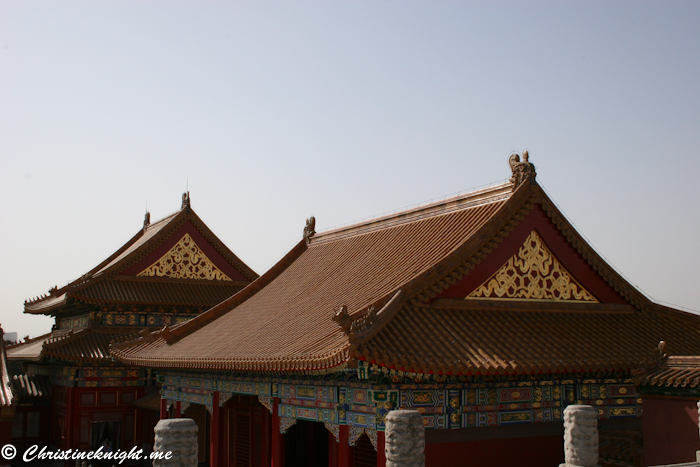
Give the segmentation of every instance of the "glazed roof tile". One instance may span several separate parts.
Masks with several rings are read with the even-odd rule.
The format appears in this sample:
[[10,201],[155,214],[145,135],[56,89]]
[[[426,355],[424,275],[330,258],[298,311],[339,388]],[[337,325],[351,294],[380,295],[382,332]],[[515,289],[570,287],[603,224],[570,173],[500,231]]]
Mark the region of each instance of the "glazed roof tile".
[[[700,331],[700,317],[655,305],[618,275],[580,236],[535,183],[522,183],[516,190],[508,183],[371,221],[312,236],[308,244],[303,240],[280,262],[243,291],[192,320],[135,341],[112,346],[112,354],[123,363],[154,367],[225,370],[246,372],[303,373],[334,371],[357,358],[408,372],[455,374],[509,374],[629,371],[639,366],[649,348],[662,339],[689,353],[700,353],[697,336]],[[534,211],[568,248],[571,262],[581,263],[588,282],[606,293],[609,303],[570,303],[532,300],[488,301],[436,298],[484,260],[521,225],[526,227]]]
[[[73,300],[79,300],[91,303],[109,303],[175,305],[210,307],[230,296],[259,276],[244,263],[214,235],[198,216],[186,205],[181,210],[154,223],[147,225],[112,255],[80,278],[59,289],[52,288],[47,295],[25,302],[25,313],[56,315]],[[133,267],[170,239],[172,234],[186,225],[191,225],[202,238],[239,276],[239,280],[232,280],[225,284],[218,284],[222,281],[180,279],[160,280],[156,277],[132,275],[128,276],[120,275],[124,271]]]
[[[380,305],[402,285],[424,273],[471,237],[503,206],[510,194],[511,186],[507,184],[363,224],[357,225],[315,236],[307,247],[303,241],[278,265],[243,292],[206,313],[210,317],[223,312],[214,326],[202,326],[170,347],[162,339],[152,340],[135,348],[116,350],[115,355],[130,361],[126,354],[138,353],[137,361],[146,356],[151,365],[177,361],[181,365],[187,365],[260,371],[267,369],[278,371],[320,370],[342,364],[348,357],[348,339],[332,319],[335,308],[345,304],[351,315],[360,315],[373,305]],[[232,310],[232,302],[245,300]]]
[[108,281],[99,281],[77,290],[72,293],[72,297],[83,302],[94,303],[118,303],[191,306],[196,307],[211,307],[230,297],[245,287],[248,283],[241,281],[211,281],[189,280],[172,280],[156,278],[150,278],[146,280],[135,280],[130,277],[118,276]]
[[11,379],[11,384],[14,394],[16,394],[20,402],[49,401],[51,396],[51,387],[50,378],[44,375],[26,374],[13,375]]
[[[661,363],[658,367],[644,375],[640,380],[640,384],[644,386],[693,388],[700,387],[700,354],[697,350],[693,351],[687,351],[690,349],[681,348],[677,351],[687,353],[689,356],[670,356]],[[669,343],[675,349],[677,348],[673,343]]]
[[16,345],[8,350],[8,356],[9,360],[26,361],[38,361],[48,358],[76,362],[90,362],[111,361],[109,347],[111,342],[119,342],[135,338],[140,334],[138,329],[126,327],[89,327],[74,331],[56,331],[24,343]]
[[472,374],[510,374],[629,371],[637,367],[648,356],[648,350],[662,339],[673,340],[670,344],[685,352],[700,352],[700,321],[664,312],[642,312],[627,306],[572,306],[562,303],[536,310],[526,306],[498,308],[465,301],[462,306],[404,306],[391,321],[374,336],[358,346],[354,356],[368,362],[407,372],[474,375]]

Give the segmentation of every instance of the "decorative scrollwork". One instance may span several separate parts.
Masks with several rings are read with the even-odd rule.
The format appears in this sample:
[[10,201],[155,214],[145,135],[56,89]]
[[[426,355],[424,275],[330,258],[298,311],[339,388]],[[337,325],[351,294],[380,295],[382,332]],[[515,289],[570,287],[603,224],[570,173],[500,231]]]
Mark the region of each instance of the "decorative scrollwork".
[[341,442],[340,441],[340,426],[341,425],[327,422],[324,422],[324,425],[328,431],[332,433],[335,438],[337,443]]
[[374,428],[370,428],[368,427],[364,430],[367,435],[375,450],[375,452],[378,448],[377,447],[377,430]]
[[149,276],[168,277],[182,279],[195,279],[231,281],[231,279],[216,266],[204,253],[196,244],[190,235],[187,232],[172,248],[154,263],[146,269],[139,273],[138,276]]
[[364,427],[360,427],[351,425],[349,428],[349,435],[348,442],[350,446],[355,446],[357,442],[360,437],[364,432]]
[[502,267],[483,284],[471,293],[467,298],[514,298],[560,300],[571,300],[593,302],[598,302],[586,289],[577,282],[550,251],[534,229],[527,238],[517,254],[511,257],[506,264]]
[[261,404],[271,413],[273,412],[274,402],[274,401],[273,397],[259,395],[258,398]]
[[295,424],[297,420],[295,418],[287,417],[281,417],[280,420],[280,425],[279,429],[281,434],[284,434],[289,428]]

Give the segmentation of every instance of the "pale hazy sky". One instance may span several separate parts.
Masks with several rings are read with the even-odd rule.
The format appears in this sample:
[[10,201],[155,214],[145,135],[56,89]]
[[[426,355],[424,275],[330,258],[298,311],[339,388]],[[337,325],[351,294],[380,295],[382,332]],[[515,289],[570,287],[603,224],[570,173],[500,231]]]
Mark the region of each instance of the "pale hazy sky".
[[294,1],[274,2],[117,1],[0,1],[0,323],[7,332],[36,335],[49,331],[52,320],[22,314],[24,300],[76,279],[117,249],[140,229],[147,206],[154,221],[180,208],[180,195],[189,184],[193,209],[239,257],[261,274],[300,240],[306,217],[314,214],[319,231],[509,178],[507,159],[511,151],[529,149],[540,183],[579,230],[609,262],[651,298],[700,311],[700,208],[700,2],[583,1],[579,2]]

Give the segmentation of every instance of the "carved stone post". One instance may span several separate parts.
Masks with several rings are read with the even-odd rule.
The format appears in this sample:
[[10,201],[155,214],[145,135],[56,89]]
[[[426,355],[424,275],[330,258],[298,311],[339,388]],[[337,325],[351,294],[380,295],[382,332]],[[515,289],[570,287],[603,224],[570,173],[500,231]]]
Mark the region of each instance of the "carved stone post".
[[565,464],[560,464],[560,467],[590,467],[597,466],[599,458],[598,455],[599,439],[598,435],[597,420],[598,410],[592,406],[586,405],[569,405],[564,412],[564,424],[565,432],[564,436]]
[[198,428],[193,419],[180,418],[178,419],[163,419],[158,422],[154,429],[155,435],[154,452],[164,454],[171,453],[170,458],[153,459],[153,467],[159,467],[172,466],[176,465],[185,467],[189,466],[196,467],[198,463],[198,445],[197,434]]
[[425,433],[422,416],[419,412],[411,410],[393,410],[388,413],[385,419],[385,443],[386,467],[425,467],[424,449],[425,445]]
[[[699,431],[700,429],[700,401],[695,405],[697,405],[698,411],[699,427]],[[696,451],[696,461],[699,462],[700,462],[700,451]]]

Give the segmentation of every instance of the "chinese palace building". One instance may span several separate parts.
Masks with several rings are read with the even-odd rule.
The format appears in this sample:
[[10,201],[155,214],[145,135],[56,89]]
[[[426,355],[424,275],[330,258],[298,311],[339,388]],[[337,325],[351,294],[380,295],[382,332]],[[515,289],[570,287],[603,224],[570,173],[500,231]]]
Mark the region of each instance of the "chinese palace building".
[[171,404],[200,414],[197,419],[211,466],[384,466],[384,416],[394,408],[415,409],[423,414],[426,431],[426,465],[523,466],[555,465],[564,461],[562,415],[567,404],[588,404],[598,408],[601,437],[601,465],[642,465],[643,401],[632,372],[663,357],[650,353],[662,340],[678,355],[700,355],[700,317],[653,303],[609,266],[571,225],[535,181],[536,172],[526,153],[509,158],[513,176],[507,183],[344,228],[316,234],[314,218],[308,219],[303,238],[282,260],[245,289],[189,321],[169,324],[159,331],[110,346],[113,357],[129,368],[155,369],[162,384],[162,417]]
[[10,364],[22,366],[23,374],[14,375],[12,383],[21,396],[14,422],[13,443],[17,446],[40,444],[63,449],[93,450],[106,443],[114,449],[148,448],[153,442],[153,428],[159,417],[159,396],[153,373],[148,369],[114,362],[109,353],[109,343],[138,337],[138,333],[183,323],[231,296],[256,279],[257,275],[217,238],[191,208],[189,193],[184,193],[180,211],[152,224],[148,212],[142,229],[115,253],[77,280],[61,288],[53,287],[47,295],[25,302],[24,313],[50,315],[56,320],[50,333],[7,348],[7,357]]

